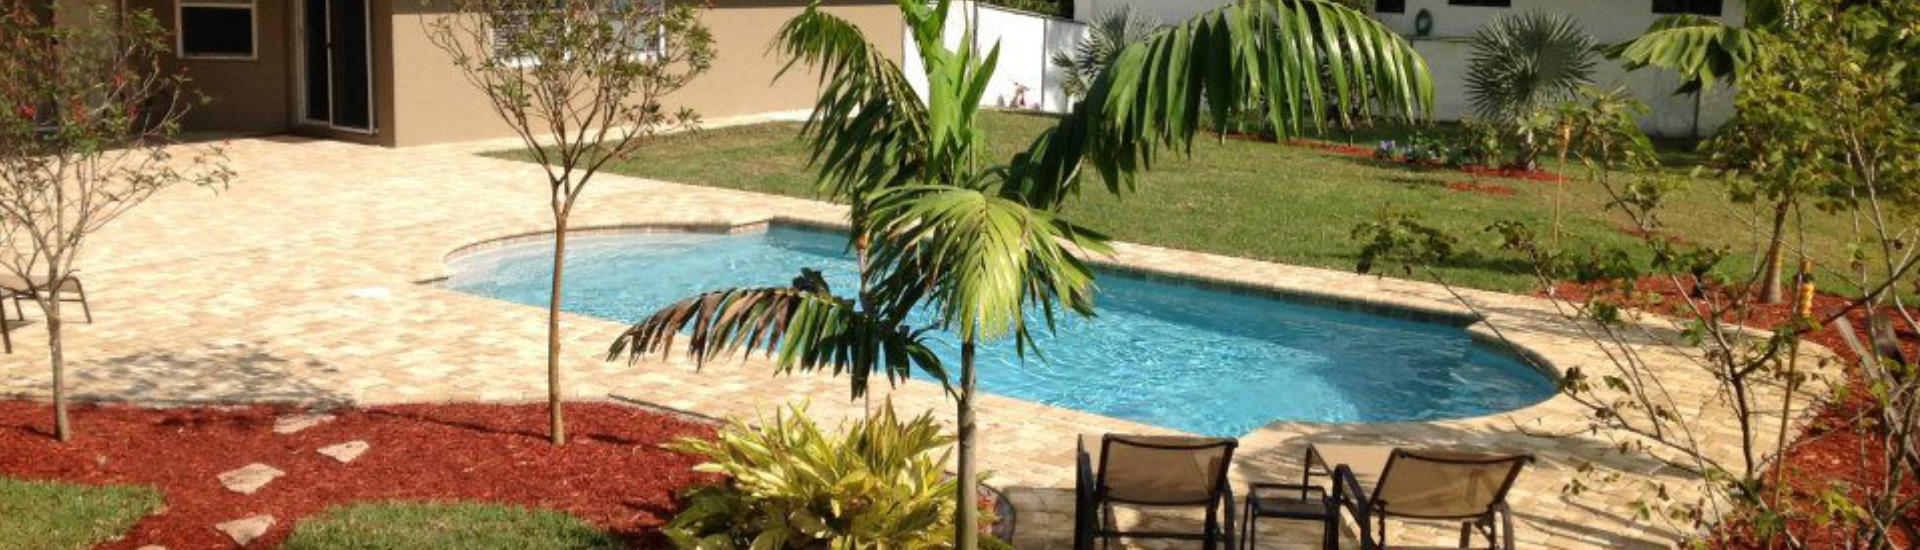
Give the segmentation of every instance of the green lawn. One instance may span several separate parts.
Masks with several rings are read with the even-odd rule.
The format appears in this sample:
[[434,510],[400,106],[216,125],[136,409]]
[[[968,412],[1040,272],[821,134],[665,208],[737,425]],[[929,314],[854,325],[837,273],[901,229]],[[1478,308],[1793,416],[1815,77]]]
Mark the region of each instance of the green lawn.
[[624,547],[619,541],[582,520],[564,513],[490,504],[381,502],[333,508],[302,521],[282,546],[281,550],[422,550],[448,548],[475,550],[612,550]]
[[[1609,202],[1597,185],[1577,181],[1561,185],[1529,181],[1479,178],[1452,170],[1419,170],[1305,148],[1238,140],[1208,140],[1196,146],[1191,159],[1168,153],[1135,191],[1118,197],[1104,192],[1096,178],[1067,212],[1069,218],[1125,241],[1333,269],[1353,269],[1357,248],[1348,233],[1384,208],[1417,209],[1429,223],[1469,239],[1462,247],[1468,251],[1442,271],[1451,281],[1468,286],[1505,291],[1531,291],[1534,286],[1518,259],[1495,250],[1495,237],[1483,230],[1494,220],[1521,220],[1544,230],[1550,221],[1558,188],[1566,190],[1565,228],[1576,249],[1599,244],[1632,244],[1620,229],[1628,225],[1604,207]],[[795,140],[798,124],[774,123],[658,137],[637,156],[611,167],[614,172],[678,182],[801,197],[815,197],[805,148]],[[1674,233],[1694,242],[1730,247],[1735,255],[1722,268],[1728,274],[1751,271],[1760,237],[1753,227],[1762,220],[1753,208],[1729,206],[1720,184],[1698,179],[1673,198],[1665,216]],[[1054,121],[1048,117],[996,112],[983,118],[995,158],[1008,158]],[[1838,250],[1844,226],[1834,219],[1811,219],[1809,243],[1817,250]],[[1448,190],[1454,181],[1501,185],[1517,191],[1512,197]],[[1366,144],[1376,136],[1355,136],[1355,143]],[[1684,174],[1683,168],[1669,168],[1668,174]]]
[[162,499],[157,491],[143,487],[97,487],[64,483],[22,480],[0,477],[0,550],[81,549],[120,536],[142,518],[161,507]]

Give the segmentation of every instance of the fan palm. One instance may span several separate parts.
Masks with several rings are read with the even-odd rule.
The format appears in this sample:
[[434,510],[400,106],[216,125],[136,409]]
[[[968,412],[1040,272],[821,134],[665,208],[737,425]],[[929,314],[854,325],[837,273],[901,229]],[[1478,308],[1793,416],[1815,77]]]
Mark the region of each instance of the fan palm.
[[1551,107],[1575,97],[1583,87],[1591,84],[1598,57],[1592,37],[1570,16],[1535,11],[1502,16],[1481,29],[1472,39],[1472,50],[1466,85],[1477,115],[1502,125],[1520,138],[1521,148],[1518,164],[1531,168],[1538,151],[1534,119]]
[[[1014,158],[991,164],[976,117],[1000,50],[949,49],[942,40],[951,1],[898,0],[906,26],[920,53],[928,83],[924,100],[908,86],[904,71],[854,25],[812,6],[781,29],[779,47],[792,63],[816,69],[823,86],[813,115],[802,129],[824,194],[851,204],[852,244],[861,254],[862,288],[856,298],[836,298],[817,276],[806,275],[788,287],[717,291],[680,302],[642,320],[616,340],[609,359],[670,353],[676,333],[685,332],[695,362],[765,349],[782,370],[847,372],[859,396],[877,371],[893,382],[917,370],[942,379],[957,402],[959,510],[955,547],[975,549],[975,352],[979,342],[1012,337],[1023,355],[1031,349],[1034,322],[1050,329],[1060,311],[1093,315],[1094,274],[1079,255],[1107,252],[1105,237],[1072,224],[1059,213],[1090,166],[1114,193],[1130,187],[1163,148],[1190,149],[1206,109],[1222,117],[1229,108],[1260,105],[1281,135],[1323,122],[1332,109],[1377,111],[1409,119],[1426,114],[1433,88],[1424,62],[1405,40],[1366,15],[1328,0],[1249,0],[1212,10],[1123,48],[1090,83],[1084,100]],[[951,331],[960,341],[957,381],[922,337],[931,330]]]
[[1062,90],[1069,98],[1078,99],[1085,95],[1093,80],[1128,45],[1141,41],[1160,27],[1160,22],[1134,12],[1129,5],[1104,13],[1088,28],[1088,34],[1076,43],[1071,52],[1056,52],[1050,63],[1065,73]]

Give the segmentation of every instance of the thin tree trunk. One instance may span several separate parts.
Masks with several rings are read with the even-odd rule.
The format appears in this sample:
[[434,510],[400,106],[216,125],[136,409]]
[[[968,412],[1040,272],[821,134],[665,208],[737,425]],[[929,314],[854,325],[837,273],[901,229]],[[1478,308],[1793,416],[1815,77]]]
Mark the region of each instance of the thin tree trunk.
[[560,321],[566,246],[567,222],[565,214],[557,214],[556,218],[550,301],[548,313],[548,355],[547,368],[550,417],[550,440],[553,445],[564,445],[566,441],[564,422],[562,378],[560,362],[561,347]]
[[1784,298],[1781,281],[1783,243],[1785,239],[1785,226],[1792,203],[1792,199],[1784,199],[1777,203],[1772,228],[1771,239],[1761,267],[1760,280],[1760,290],[1764,303],[1773,304],[1781,303]]
[[47,291],[48,300],[42,303],[46,318],[52,373],[52,387],[54,410],[54,429],[56,440],[63,442],[70,442],[72,434],[67,409],[67,397],[64,386],[64,362],[61,331],[62,325],[58,292],[59,283],[54,283],[51,289]]
[[957,496],[958,502],[954,541],[956,550],[974,550],[978,548],[978,517],[975,433],[975,422],[972,404],[975,386],[974,359],[975,345],[970,337],[962,343],[962,365],[957,424],[958,434],[958,483]]

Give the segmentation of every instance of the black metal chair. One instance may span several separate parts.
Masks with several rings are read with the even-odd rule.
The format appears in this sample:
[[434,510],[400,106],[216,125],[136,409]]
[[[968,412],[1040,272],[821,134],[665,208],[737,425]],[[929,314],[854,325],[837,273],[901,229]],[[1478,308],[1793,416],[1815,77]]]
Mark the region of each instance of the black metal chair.
[[1419,450],[1379,447],[1370,450],[1386,454],[1384,463],[1328,462],[1333,456],[1364,456],[1372,453],[1363,447],[1322,445],[1309,450],[1308,475],[1314,475],[1316,468],[1332,467],[1333,500],[1344,510],[1354,514],[1364,550],[1386,548],[1388,518],[1461,522],[1459,548],[1467,548],[1476,532],[1484,537],[1490,548],[1514,549],[1511,511],[1504,500],[1524,467],[1535,459],[1530,455]]
[[[1083,437],[1077,446],[1075,550],[1091,550],[1097,538],[1107,547],[1119,538],[1197,540],[1208,550],[1235,548],[1235,503],[1227,475],[1238,440],[1231,439],[1170,436],[1141,436],[1108,434],[1097,439],[1097,454],[1089,454],[1089,438]],[[1114,517],[1114,504],[1153,508],[1203,508],[1206,514],[1201,532],[1147,531],[1121,531]]]

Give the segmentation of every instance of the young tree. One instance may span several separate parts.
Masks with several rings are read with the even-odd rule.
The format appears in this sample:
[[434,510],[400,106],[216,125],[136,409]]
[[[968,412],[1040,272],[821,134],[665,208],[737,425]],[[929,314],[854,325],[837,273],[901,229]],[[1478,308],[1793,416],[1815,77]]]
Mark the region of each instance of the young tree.
[[55,436],[63,442],[72,439],[64,387],[63,298],[86,241],[112,221],[160,191],[180,184],[222,188],[232,177],[218,148],[178,145],[181,120],[197,99],[185,89],[187,78],[164,69],[163,60],[168,51],[168,33],[149,11],[122,11],[103,1],[61,12],[73,21],[50,21],[51,11],[30,9],[31,2],[15,2],[0,17],[0,113],[0,274],[21,283],[44,313],[51,363]]
[[[852,24],[813,7],[790,23],[781,38],[788,54],[821,70],[825,86],[806,130],[823,187],[851,203],[852,240],[872,250],[862,269],[871,285],[858,300],[836,297],[816,273],[805,273],[790,286],[714,292],[677,303],[639,322],[616,341],[609,358],[670,352],[683,329],[696,362],[761,348],[772,353],[778,369],[848,372],[858,397],[876,372],[897,380],[917,369],[945,379],[956,402],[958,486],[955,548],[976,549],[977,436],[974,416],[976,349],[980,342],[1011,337],[1023,352],[1033,345],[1030,322],[1050,326],[1059,309],[1091,315],[1093,275],[1077,253],[1105,251],[1105,238],[1071,224],[1060,212],[1088,171],[1100,173],[1111,193],[1130,187],[1163,148],[1187,151],[1207,114],[1222,120],[1230,109],[1259,105],[1281,135],[1324,122],[1333,110],[1370,109],[1412,118],[1430,108],[1432,86],[1424,62],[1405,40],[1371,18],[1329,0],[1250,0],[1209,11],[1122,49],[1096,78],[1074,110],[1013,158],[991,165],[979,117],[981,97],[994,70],[998,49],[950,49],[942,42],[952,1],[899,0],[908,29],[919,50],[929,85],[925,100],[913,93],[902,70]],[[930,330],[949,330],[960,338],[958,381],[946,380],[948,370],[923,337]],[[931,323],[912,327],[908,315],[919,308],[933,313]]]
[[697,125],[697,114],[686,108],[668,111],[666,98],[709,69],[715,54],[712,36],[692,4],[639,0],[449,0],[450,13],[427,23],[430,41],[450,55],[472,85],[482,92],[497,115],[519,136],[545,171],[554,226],[554,254],[548,316],[548,378],[551,442],[565,444],[560,322],[569,215],[585,187],[607,163],[627,157],[643,147],[646,138],[663,131]]

